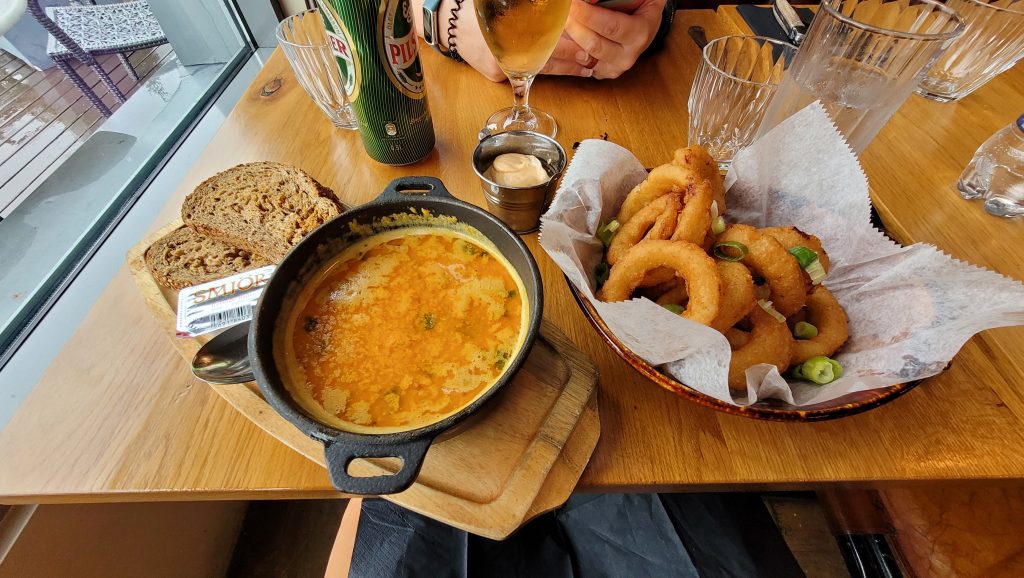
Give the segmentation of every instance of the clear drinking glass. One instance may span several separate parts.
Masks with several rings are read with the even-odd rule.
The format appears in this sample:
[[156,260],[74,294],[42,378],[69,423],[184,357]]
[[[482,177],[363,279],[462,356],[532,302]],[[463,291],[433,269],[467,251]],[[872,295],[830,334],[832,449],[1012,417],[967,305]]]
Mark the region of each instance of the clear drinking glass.
[[1024,58],[1024,0],[946,0],[945,5],[958,13],[965,21],[965,30],[938,59],[917,89],[918,94],[937,101],[946,102],[963,98]]
[[509,79],[514,91],[514,104],[491,115],[487,120],[481,135],[514,130],[526,130],[554,137],[557,131],[557,123],[551,115],[530,107],[528,103],[529,90],[534,79],[551,55],[564,28],[571,0],[478,0],[475,4],[475,10],[483,36],[499,65]]
[[285,54],[300,85],[336,127],[353,130],[359,128],[346,95],[346,82],[353,82],[353,75],[343,74],[328,42],[328,37],[318,10],[311,9],[282,20],[276,30],[276,37]]
[[957,183],[957,187],[962,197],[969,200],[985,198],[984,207],[986,211],[996,216],[1009,217],[1024,217],[1024,113],[1018,119],[993,135],[981,145],[961,175]]
[[755,137],[768,105],[797,50],[793,45],[765,37],[749,36],[728,36],[714,39],[706,45],[688,100],[689,123],[688,144],[704,146],[718,162],[720,170],[728,170],[735,152],[751,143]]
[[964,29],[963,21],[953,10],[934,0],[823,0],[793,63],[787,71],[758,133],[762,134],[816,100],[820,100],[853,150],[858,153],[864,150],[892,115],[915,88],[938,56]]

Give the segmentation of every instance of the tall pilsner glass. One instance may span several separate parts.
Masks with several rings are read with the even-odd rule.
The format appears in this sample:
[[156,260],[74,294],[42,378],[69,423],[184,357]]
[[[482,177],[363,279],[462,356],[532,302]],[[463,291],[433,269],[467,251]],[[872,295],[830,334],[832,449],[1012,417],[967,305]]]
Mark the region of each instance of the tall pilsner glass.
[[763,133],[815,100],[820,100],[853,150],[861,153],[915,88],[941,53],[964,29],[963,19],[952,10],[935,0],[823,0],[802,44],[770,104],[759,133]]
[[526,130],[554,137],[557,131],[556,121],[550,114],[531,108],[528,103],[529,90],[535,77],[550,57],[564,28],[571,0],[478,0],[475,4],[476,13],[483,36],[499,65],[509,79],[514,91],[514,106],[497,111],[487,119],[483,134],[517,130]]

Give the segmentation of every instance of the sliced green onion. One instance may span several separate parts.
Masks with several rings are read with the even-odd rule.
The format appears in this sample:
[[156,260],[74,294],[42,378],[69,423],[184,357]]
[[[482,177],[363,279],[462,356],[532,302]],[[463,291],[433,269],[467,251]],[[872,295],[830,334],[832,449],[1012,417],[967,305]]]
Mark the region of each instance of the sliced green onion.
[[800,266],[808,275],[811,279],[813,285],[819,285],[826,275],[826,273],[823,266],[820,261],[816,252],[806,247],[800,246],[796,246],[788,250],[797,260]]
[[710,212],[711,212],[712,220],[717,220],[720,215],[719,209],[717,201],[713,201],[711,205]]
[[757,304],[767,313],[780,323],[784,323],[787,319],[782,314],[775,309],[772,302],[767,300],[762,299],[757,301]]
[[816,252],[806,247],[800,246],[789,248],[788,252],[795,257],[800,265],[800,267],[805,269],[813,262],[818,260],[818,256]]
[[601,261],[595,268],[595,280],[596,286],[599,290],[608,279],[610,275],[610,267],[607,262]]
[[661,306],[674,314],[681,314],[685,309],[683,306],[675,304],[664,304]]
[[713,253],[716,257],[726,261],[738,261],[746,257],[749,251],[747,247],[742,243],[731,241],[727,241],[714,245],[713,249]]
[[718,216],[713,220],[711,228],[713,233],[717,235],[725,231],[726,227],[726,223],[723,216]]
[[620,223],[614,219],[613,220],[600,227],[597,232],[597,235],[605,247],[609,246],[612,240],[620,226]]
[[793,332],[794,336],[798,339],[805,340],[815,338],[818,334],[818,329],[812,324],[802,321],[795,324]]
[[841,377],[843,372],[842,366],[833,359],[823,356],[816,356],[807,360],[802,364],[796,367],[793,371],[795,377],[806,379],[816,384],[823,385],[831,382]]
[[806,271],[811,280],[812,284],[818,285],[823,281],[826,276],[826,273],[822,264],[822,263],[817,259],[803,269]]

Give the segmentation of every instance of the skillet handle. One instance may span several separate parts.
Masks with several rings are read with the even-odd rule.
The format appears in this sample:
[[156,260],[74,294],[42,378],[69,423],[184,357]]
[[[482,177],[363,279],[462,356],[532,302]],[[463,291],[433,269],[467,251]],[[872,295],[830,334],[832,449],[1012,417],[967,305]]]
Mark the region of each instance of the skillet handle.
[[[433,439],[431,436],[402,443],[374,445],[356,445],[337,440],[325,442],[325,456],[328,471],[333,485],[341,492],[369,495],[382,495],[400,492],[412,485],[421,468],[424,457]],[[357,458],[382,458],[385,457],[398,457],[402,463],[400,468],[395,474],[365,477],[352,476],[347,471],[350,462]]]
[[378,197],[370,203],[393,200],[405,200],[411,197],[420,196],[450,198],[455,198],[446,188],[442,181],[434,177],[422,176],[414,176],[410,177],[402,177],[395,179],[389,183]]

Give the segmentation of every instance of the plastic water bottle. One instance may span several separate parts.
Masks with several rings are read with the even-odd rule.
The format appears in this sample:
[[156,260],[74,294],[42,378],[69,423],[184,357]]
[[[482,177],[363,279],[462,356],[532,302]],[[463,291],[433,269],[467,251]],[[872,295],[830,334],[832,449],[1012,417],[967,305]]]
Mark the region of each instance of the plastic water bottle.
[[1024,216],[1024,115],[1021,115],[1016,121],[993,135],[980,147],[962,174],[957,184],[960,194],[966,199],[985,198],[984,209],[991,214],[1004,217],[1015,217]]

